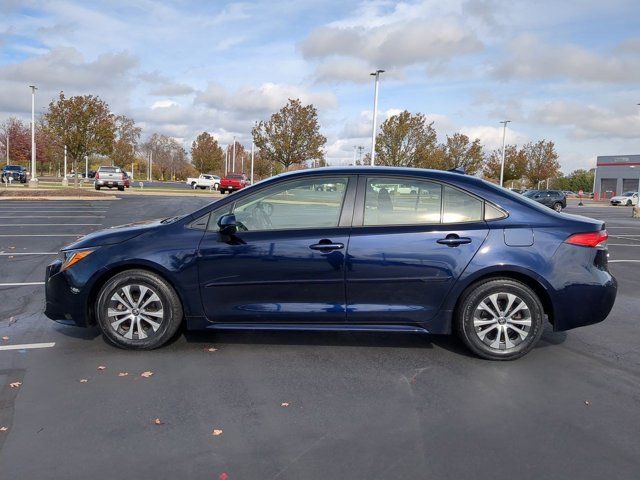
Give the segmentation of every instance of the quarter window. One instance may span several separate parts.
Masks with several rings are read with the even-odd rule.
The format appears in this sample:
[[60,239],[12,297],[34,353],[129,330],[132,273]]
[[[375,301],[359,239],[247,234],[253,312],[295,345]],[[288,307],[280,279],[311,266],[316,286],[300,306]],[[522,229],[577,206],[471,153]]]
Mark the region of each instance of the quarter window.
[[240,231],[262,231],[288,229],[318,228],[337,227],[348,182],[348,177],[311,177],[278,184],[242,198],[235,202],[233,209]]

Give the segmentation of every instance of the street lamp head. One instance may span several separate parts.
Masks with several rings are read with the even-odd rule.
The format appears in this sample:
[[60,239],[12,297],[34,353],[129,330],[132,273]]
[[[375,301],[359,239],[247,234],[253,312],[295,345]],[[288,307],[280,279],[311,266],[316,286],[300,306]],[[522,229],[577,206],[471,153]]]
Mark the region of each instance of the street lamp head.
[[385,70],[379,69],[374,72],[370,73],[371,76],[376,76],[382,73],[385,73]]

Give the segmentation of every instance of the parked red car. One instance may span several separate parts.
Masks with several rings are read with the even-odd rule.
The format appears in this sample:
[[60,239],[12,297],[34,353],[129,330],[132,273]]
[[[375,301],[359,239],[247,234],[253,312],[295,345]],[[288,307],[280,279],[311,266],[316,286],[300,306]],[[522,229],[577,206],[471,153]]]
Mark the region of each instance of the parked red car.
[[227,176],[221,179],[219,189],[222,194],[228,192],[230,193],[234,191],[239,190],[251,184],[248,178],[245,174],[235,173],[229,173]]

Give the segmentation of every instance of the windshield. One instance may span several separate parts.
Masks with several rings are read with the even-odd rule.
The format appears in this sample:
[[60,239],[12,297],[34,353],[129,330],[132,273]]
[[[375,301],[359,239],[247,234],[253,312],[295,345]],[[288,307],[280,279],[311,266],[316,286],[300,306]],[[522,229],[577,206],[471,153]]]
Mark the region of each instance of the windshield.
[[621,195],[626,197],[630,196],[633,196],[635,193],[636,192],[628,191],[629,192],[625,192]]
[[539,191],[535,190],[532,190],[525,192],[523,195],[530,198],[539,193]]
[[115,173],[121,173],[121,169],[117,167],[100,167],[98,172]]
[[244,177],[241,175],[228,175],[227,179],[241,179]]
[[6,171],[21,171],[23,167],[19,166],[6,166],[4,167]]

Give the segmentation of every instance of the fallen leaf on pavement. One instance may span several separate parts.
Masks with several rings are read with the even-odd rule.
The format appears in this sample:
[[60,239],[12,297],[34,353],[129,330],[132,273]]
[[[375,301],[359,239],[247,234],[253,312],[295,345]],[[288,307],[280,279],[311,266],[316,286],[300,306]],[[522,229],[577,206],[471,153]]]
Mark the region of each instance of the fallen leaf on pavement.
[[584,402],[586,406],[590,406],[590,402],[587,400]]
[[223,431],[222,429],[214,429],[212,433],[213,436],[218,436],[222,435]]
[[227,473],[225,472],[224,472],[220,474],[219,479],[220,480],[228,480],[229,477]]
[[85,378],[81,379],[78,381],[81,383],[87,383],[88,381],[88,379],[83,379]]
[[161,425],[164,423],[158,418],[157,418],[152,422],[156,425]]
[[281,402],[281,407],[289,407],[290,405],[291,404],[287,402],[283,402],[282,404]]
[[10,388],[17,388],[21,386],[22,384],[22,382],[16,381],[18,382],[13,382],[9,384],[10,386]]
[[146,371],[142,373],[141,372],[141,377],[148,378],[152,376],[153,374],[154,373],[150,371]]
[[7,431],[9,429],[5,426],[1,426],[3,427],[0,427],[0,431],[3,432]]
[[217,349],[212,347],[211,347],[206,350],[209,352],[213,352],[217,351]]
[[15,317],[11,316],[13,317],[10,317],[9,321],[9,325],[11,325],[16,322]]
[[101,371],[106,369],[106,366],[101,365],[96,368]]
[[119,375],[117,376],[121,377],[128,376],[128,372],[121,372],[117,374]]
[[13,250],[17,247],[14,246],[10,246],[9,249]]
[[7,336],[3,336],[2,339],[4,341],[8,341],[9,339],[9,337]]

